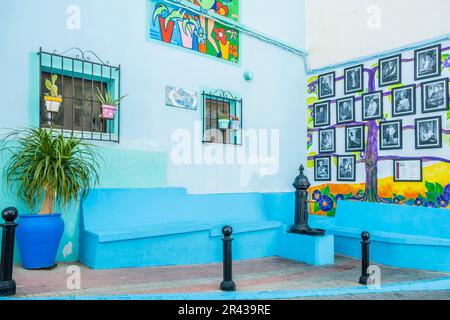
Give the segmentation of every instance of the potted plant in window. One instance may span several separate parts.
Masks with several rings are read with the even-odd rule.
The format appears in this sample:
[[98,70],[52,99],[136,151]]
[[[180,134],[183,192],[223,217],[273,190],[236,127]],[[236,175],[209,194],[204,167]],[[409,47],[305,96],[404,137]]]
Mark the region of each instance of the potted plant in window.
[[40,128],[30,128],[12,132],[1,141],[0,150],[3,155],[11,155],[6,163],[3,174],[9,189],[33,212],[39,213],[19,215],[19,225],[16,231],[18,245],[22,260],[22,264],[25,269],[42,269],[54,266],[57,252],[64,228],[64,223],[61,217],[61,213],[55,213],[55,208],[65,208],[72,201],[76,202],[87,196],[88,191],[98,183],[99,158],[92,145],[75,138],[65,138],[60,134],[56,134],[51,130],[47,130]]
[[44,99],[46,107],[47,112],[59,112],[60,106],[62,102],[62,97],[58,93],[58,87],[56,84],[58,77],[56,74],[52,74],[51,79],[46,79],[45,82],[45,86],[49,92],[44,95]]
[[101,106],[102,112],[101,117],[104,119],[108,119],[110,120],[114,118],[115,112],[116,112],[118,103],[124,98],[127,96],[125,95],[116,99],[114,99],[111,91],[105,90],[105,91],[104,95],[97,86],[97,99],[101,102]]
[[229,115],[225,114],[219,114],[218,118],[218,122],[219,128],[220,129],[224,130],[229,128],[230,119]]
[[231,129],[234,130],[239,130],[240,128],[240,120],[238,116],[234,115],[232,116],[231,117]]

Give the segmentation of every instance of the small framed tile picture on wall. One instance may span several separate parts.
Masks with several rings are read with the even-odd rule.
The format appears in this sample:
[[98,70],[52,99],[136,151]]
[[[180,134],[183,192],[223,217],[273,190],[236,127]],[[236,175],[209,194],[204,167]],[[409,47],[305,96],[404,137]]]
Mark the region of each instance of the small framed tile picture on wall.
[[402,138],[403,140],[402,131],[402,120],[397,120],[393,121],[386,121],[380,123],[379,135],[380,147],[379,145],[380,150],[391,150],[402,149],[403,145]]
[[409,85],[401,87],[392,89],[392,117],[397,117],[416,114],[416,85]]
[[393,162],[394,178],[394,182],[423,182],[423,177],[422,172],[423,168],[422,159],[403,159],[401,160],[394,160]]
[[400,55],[393,56],[382,59],[379,60],[379,88],[387,86],[401,83],[402,79],[401,64],[402,57],[400,53]]
[[331,157],[329,156],[323,156],[319,157],[314,158],[314,177],[316,181],[331,181]]
[[414,54],[415,56],[415,80],[428,79],[426,78],[437,77],[441,75],[441,44],[433,46],[416,50]]
[[313,109],[314,107],[314,127],[320,127],[329,126],[330,124],[330,103],[328,100],[327,102],[323,102],[314,104]]
[[356,156],[354,155],[346,155],[344,156],[338,156],[337,167],[337,181],[356,181]]
[[337,124],[341,124],[353,122],[355,121],[355,97],[351,96],[353,97],[348,97],[336,100],[336,122]]
[[448,85],[448,78],[427,82],[422,84],[422,113],[428,113],[448,110],[448,98],[449,94]]
[[346,152],[353,152],[364,151],[365,149],[365,125],[357,125],[355,126],[347,126],[345,129],[345,148]]
[[330,98],[335,96],[335,72],[332,72],[318,76],[318,98],[321,99]]
[[433,117],[417,119],[415,121],[415,133],[416,149],[423,149],[442,148],[442,117],[438,116],[439,117]]
[[357,65],[359,66],[355,66],[348,68],[347,67],[344,71],[344,88],[345,94],[349,94],[362,92],[364,89],[364,65]]
[[327,129],[319,130],[318,135],[319,133],[319,153],[332,153],[336,151],[336,132],[335,128],[329,128],[331,129]]
[[383,91],[377,91],[377,92],[362,94],[362,120],[364,121],[368,120],[381,119],[383,116]]

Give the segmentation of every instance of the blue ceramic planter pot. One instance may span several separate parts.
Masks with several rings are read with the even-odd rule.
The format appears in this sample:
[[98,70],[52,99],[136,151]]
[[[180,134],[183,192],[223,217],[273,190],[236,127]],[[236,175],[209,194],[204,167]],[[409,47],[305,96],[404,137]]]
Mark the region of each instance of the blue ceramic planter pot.
[[64,222],[61,217],[61,214],[53,214],[49,215],[20,215],[18,223],[19,225],[16,230],[16,236],[21,257],[23,269],[38,269],[47,268],[55,265],[55,262],[58,249],[64,230]]

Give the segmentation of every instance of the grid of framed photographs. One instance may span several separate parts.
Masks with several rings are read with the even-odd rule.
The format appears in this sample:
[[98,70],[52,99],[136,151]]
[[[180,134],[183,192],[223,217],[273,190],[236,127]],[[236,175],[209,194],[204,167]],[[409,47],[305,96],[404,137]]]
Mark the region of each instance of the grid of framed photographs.
[[[364,76],[365,70],[363,64],[357,65],[344,69],[344,90],[342,98],[336,90],[336,71],[330,72],[318,76],[318,95],[319,101],[313,105],[313,119],[314,127],[318,129],[318,154],[315,158],[314,164],[315,180],[320,181],[331,181],[331,157],[337,157],[337,181],[356,181],[356,157],[352,155],[335,155],[336,151],[337,128],[344,127],[345,133],[345,153],[365,152],[366,135],[364,122],[375,120],[380,120],[378,131],[379,135],[379,150],[403,150],[403,117],[416,115],[420,102],[422,114],[434,113],[448,110],[449,100],[448,78],[438,78],[442,76],[441,59],[441,44],[414,50],[414,81],[428,80],[421,83],[396,86],[402,83],[402,54],[381,58],[378,62],[378,91],[364,92]],[[415,149],[421,149],[442,148],[442,116],[415,118]],[[422,175],[422,163],[413,159],[408,161],[394,160],[394,181],[417,181],[418,177]],[[385,121],[384,97],[391,95],[391,102],[390,109],[393,120]],[[361,104],[361,119],[357,119],[356,106],[357,101]],[[334,117],[331,112],[335,112],[336,126],[331,127]],[[389,87],[390,92],[384,92],[384,87]],[[421,97],[418,102],[417,96],[420,92]],[[329,98],[338,97],[335,101]]]

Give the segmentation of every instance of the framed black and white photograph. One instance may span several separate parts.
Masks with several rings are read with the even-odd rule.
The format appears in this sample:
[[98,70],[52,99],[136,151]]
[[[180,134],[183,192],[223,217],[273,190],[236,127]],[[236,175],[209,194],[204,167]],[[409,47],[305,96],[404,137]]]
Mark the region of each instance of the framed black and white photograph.
[[429,118],[423,118],[415,120],[415,133],[416,149],[421,149],[442,148],[442,130],[441,132],[442,124],[442,117],[431,117]]
[[379,136],[380,144],[380,150],[389,150],[402,149],[402,138],[403,140],[402,131],[402,120],[398,120],[392,121],[381,122],[379,132],[380,138]]
[[423,177],[422,173],[423,169],[422,159],[403,159],[401,160],[394,160],[393,162],[394,172],[393,177],[395,182],[423,182]]
[[323,157],[316,157],[314,160],[314,170],[315,180],[318,181],[331,181],[331,157],[329,156],[325,156]]
[[400,55],[393,56],[382,59],[379,60],[379,87],[382,87],[400,83],[402,82],[401,61],[402,57],[400,53]]
[[314,104],[314,127],[318,127],[329,126],[330,124],[330,103],[328,100],[327,102],[323,102]]
[[362,94],[362,119],[363,121],[383,118],[383,91],[377,91],[377,92]]
[[363,125],[358,125],[354,126],[347,126],[345,129],[345,148],[346,152],[353,152],[364,151],[365,149],[365,126]]
[[364,65],[360,65],[352,67],[344,69],[344,75],[345,81],[344,79],[345,94],[350,94],[355,93],[362,92],[364,88]]
[[352,122],[356,121],[355,120],[355,98],[353,97],[348,97],[346,98],[338,99],[336,102],[336,118],[337,124],[342,124]]
[[331,129],[327,129],[319,130],[319,153],[332,153],[336,151],[336,134],[335,136],[336,131],[335,128],[329,128]]
[[392,117],[397,117],[416,114],[416,85],[410,85],[392,89]]
[[337,181],[356,181],[356,156],[354,155],[347,155],[345,156],[338,156],[337,171]]
[[440,80],[428,82],[422,84],[422,113],[428,113],[448,110],[448,79],[446,78]]
[[335,96],[335,72],[329,72],[331,73],[324,74],[319,76],[318,79],[319,86],[318,87],[318,98],[321,99],[330,98]]
[[416,50],[415,53],[415,80],[428,79],[426,78],[437,77],[441,75],[441,44],[429,47]]

